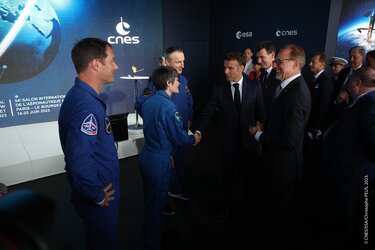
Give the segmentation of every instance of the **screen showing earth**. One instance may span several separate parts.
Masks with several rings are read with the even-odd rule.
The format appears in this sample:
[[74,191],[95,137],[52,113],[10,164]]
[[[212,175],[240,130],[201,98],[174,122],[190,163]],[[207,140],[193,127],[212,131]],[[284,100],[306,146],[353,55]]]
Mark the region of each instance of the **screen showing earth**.
[[[136,75],[148,76],[157,65],[157,57],[162,54],[162,40],[163,36],[162,21],[162,0],[114,0],[110,1],[90,0],[0,0],[0,128],[11,126],[52,121],[56,121],[61,105],[68,90],[73,86],[76,73],[70,57],[71,49],[77,41],[85,37],[98,37],[112,44],[119,69],[116,74],[115,81],[104,88],[100,96],[106,102],[108,115],[113,115],[134,112],[135,86],[134,81],[121,79],[121,76],[133,75],[132,66],[143,70]],[[140,93],[146,82],[139,82],[136,91]]]

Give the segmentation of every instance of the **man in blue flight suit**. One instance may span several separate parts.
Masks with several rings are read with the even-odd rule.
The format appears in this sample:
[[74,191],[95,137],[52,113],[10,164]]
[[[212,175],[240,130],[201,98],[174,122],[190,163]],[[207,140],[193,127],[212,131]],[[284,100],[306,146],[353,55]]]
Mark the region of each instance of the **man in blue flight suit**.
[[178,73],[174,68],[167,66],[161,66],[154,71],[152,77],[157,92],[143,104],[141,115],[143,119],[143,129],[145,141],[141,151],[139,160],[140,168],[143,180],[144,196],[144,209],[142,247],[144,249],[154,249],[156,250],[161,248],[161,237],[163,228],[162,213],[167,197],[167,193],[170,183],[170,174],[171,164],[170,157],[172,152],[176,146],[196,144],[201,140],[199,134],[189,135],[183,127],[183,122],[176,106],[171,99],[172,93],[179,93]]
[[[183,124],[183,128],[188,132],[193,116],[193,99],[188,87],[188,81],[182,74],[185,59],[184,54],[181,48],[172,46],[172,47],[167,48],[165,55],[165,61],[166,65],[175,68],[179,74],[178,79],[180,83],[179,89],[179,93],[173,93],[171,99],[175,103],[182,118]],[[186,170],[186,146],[177,146],[172,154],[172,157],[174,161],[174,167],[172,171],[171,185],[169,195],[172,197],[187,200],[190,198],[186,195],[186,190],[184,190],[183,182]],[[143,94],[138,99],[135,104],[135,108],[139,114],[142,114],[142,106],[145,100],[155,93],[156,90],[151,78]]]
[[111,45],[105,41],[95,38],[85,38],[78,42],[72,50],[71,55],[78,76],[75,80],[75,84],[67,94],[61,108],[58,121],[60,141],[65,157],[67,177],[72,188],[71,201],[79,216],[83,221],[87,249],[107,250],[116,248],[120,191],[119,174],[119,162],[109,120],[106,114],[106,105],[99,97],[99,93],[104,85],[113,81],[115,72],[118,68],[114,60],[114,53]]

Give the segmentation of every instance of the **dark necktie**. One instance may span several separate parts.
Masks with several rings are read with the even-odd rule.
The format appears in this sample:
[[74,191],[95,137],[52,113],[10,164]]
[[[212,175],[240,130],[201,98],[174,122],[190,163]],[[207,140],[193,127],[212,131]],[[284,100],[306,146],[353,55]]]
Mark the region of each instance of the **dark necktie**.
[[262,83],[263,82],[265,82],[268,76],[268,72],[265,70],[263,73]]
[[234,102],[237,113],[240,114],[241,106],[240,96],[239,85],[238,83],[234,83],[233,85],[235,89],[234,94]]
[[310,81],[311,85],[313,85],[315,83],[316,79],[317,78],[313,77],[312,78]]

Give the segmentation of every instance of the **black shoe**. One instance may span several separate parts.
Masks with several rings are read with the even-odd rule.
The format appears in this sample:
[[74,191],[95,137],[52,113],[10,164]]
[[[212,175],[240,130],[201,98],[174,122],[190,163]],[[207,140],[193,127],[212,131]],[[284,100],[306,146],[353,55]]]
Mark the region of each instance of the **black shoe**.
[[167,203],[164,208],[163,214],[169,216],[174,215],[175,213],[174,209],[169,205]]
[[222,224],[226,222],[228,220],[230,212],[229,209],[223,209],[221,213],[219,215],[216,222],[220,224]]

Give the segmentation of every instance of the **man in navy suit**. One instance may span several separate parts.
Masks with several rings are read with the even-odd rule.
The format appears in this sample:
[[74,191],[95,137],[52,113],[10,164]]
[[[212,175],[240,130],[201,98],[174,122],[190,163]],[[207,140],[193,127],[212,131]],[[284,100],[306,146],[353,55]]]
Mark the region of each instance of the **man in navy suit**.
[[268,240],[266,244],[276,244],[272,247],[291,249],[292,240],[292,224],[293,204],[295,200],[296,187],[302,176],[303,164],[303,144],[305,127],[309,118],[311,106],[311,95],[304,79],[301,74],[301,70],[305,63],[305,54],[303,48],[295,45],[286,45],[280,51],[274,62],[276,73],[276,78],[282,81],[276,88],[272,103],[264,125],[264,131],[260,126],[250,127],[249,131],[262,146],[262,153],[260,157],[260,166],[265,177],[264,181],[264,196],[266,207],[270,211],[266,214],[265,223],[269,226],[268,236],[273,237]]
[[261,41],[258,45],[256,54],[259,62],[262,68],[262,73],[260,77],[260,82],[262,89],[263,97],[265,105],[265,110],[267,115],[272,102],[273,97],[276,86],[280,84],[280,81],[276,77],[276,72],[274,68],[272,63],[275,58],[276,52],[276,47],[272,41]]
[[334,213],[330,213],[329,218],[333,215],[337,215],[336,225],[340,230],[345,229],[342,237],[344,247],[353,244],[358,250],[362,246],[367,246],[366,239],[375,239],[367,235],[366,225],[369,225],[368,218],[374,217],[369,215],[368,204],[372,203],[371,200],[374,187],[375,171],[375,70],[369,67],[364,67],[355,74],[348,84],[348,90],[351,96],[354,100],[352,104],[346,108],[338,119],[329,127],[324,135],[323,146],[324,167],[323,182],[328,189],[330,195],[329,201],[335,200],[333,209]]
[[[223,210],[218,219],[218,223],[223,223],[228,217],[232,209],[235,181],[238,176],[246,180],[243,183],[251,185],[255,183],[250,178],[256,178],[255,174],[249,174],[255,170],[256,144],[256,140],[248,134],[248,126],[254,126],[258,123],[263,123],[264,119],[264,105],[261,87],[257,81],[250,80],[243,72],[245,67],[245,60],[243,54],[238,52],[232,52],[227,54],[224,60],[224,71],[227,82],[214,88],[211,96],[205,108],[202,112],[196,129],[203,134],[205,128],[215,113],[218,112],[219,118],[219,125],[221,148],[220,152],[221,160],[222,186]],[[246,186],[245,194],[248,198],[250,187]]]
[[311,70],[314,74],[310,80],[308,85],[311,95],[311,114],[306,127],[306,134],[304,148],[304,181],[308,188],[314,188],[320,175],[321,167],[321,141],[322,133],[324,133],[329,124],[330,117],[331,99],[333,88],[333,84],[331,79],[325,72],[326,60],[326,56],[324,52],[316,52],[313,56],[309,65]]

